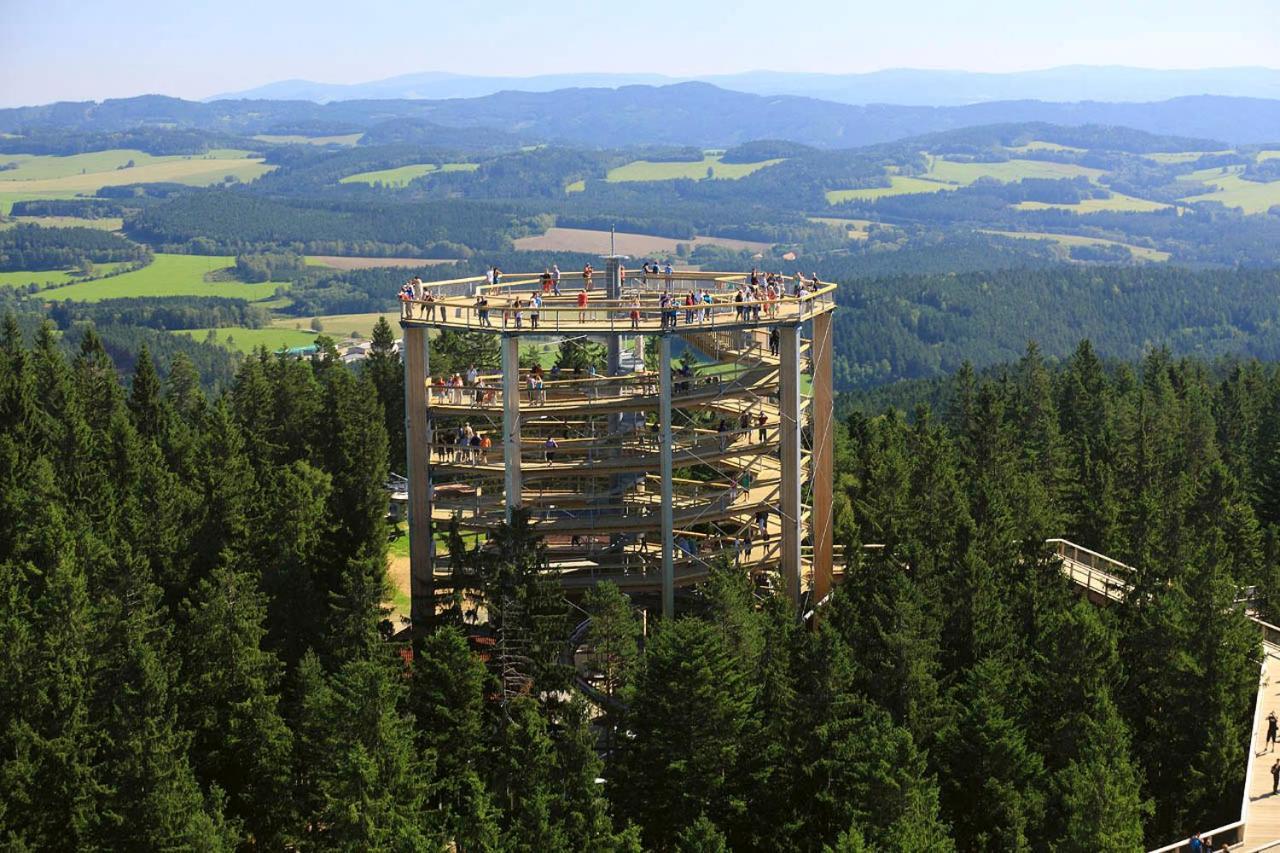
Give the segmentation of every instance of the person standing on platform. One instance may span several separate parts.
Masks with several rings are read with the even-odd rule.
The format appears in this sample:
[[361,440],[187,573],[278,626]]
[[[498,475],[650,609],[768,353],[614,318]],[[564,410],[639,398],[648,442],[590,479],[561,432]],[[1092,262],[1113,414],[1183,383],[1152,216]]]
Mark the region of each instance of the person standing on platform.
[[780,347],[780,332],[776,326],[771,329],[769,337],[769,343],[770,355],[776,357],[779,355]]
[[588,286],[580,290],[577,296],[577,303],[579,310],[579,322],[582,323],[586,321],[586,309],[588,302],[589,277],[587,280]]
[[551,269],[552,285],[552,295],[557,296],[561,296],[560,285],[561,273],[557,265],[553,264]]
[[1280,729],[1280,723],[1278,723],[1277,716],[1274,710],[1268,713],[1267,720],[1266,739],[1264,747],[1270,747],[1270,751],[1274,753],[1277,737],[1278,729]]

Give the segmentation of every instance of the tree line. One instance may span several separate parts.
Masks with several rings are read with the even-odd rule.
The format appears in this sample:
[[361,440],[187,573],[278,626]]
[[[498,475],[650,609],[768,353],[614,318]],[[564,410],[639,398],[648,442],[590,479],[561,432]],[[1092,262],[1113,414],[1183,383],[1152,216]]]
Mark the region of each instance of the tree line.
[[[571,611],[545,567],[544,545],[521,513],[479,545],[450,530],[440,544],[453,574],[438,581],[437,619],[410,642],[387,617],[386,425],[401,373],[388,328],[381,328],[368,364],[357,374],[326,351],[307,361],[258,353],[243,363],[226,393],[207,398],[190,363],[161,378],[145,351],[124,387],[99,336],[87,329],[69,360],[46,325],[29,340],[11,316],[0,334],[0,625],[5,683],[25,685],[0,697],[0,837],[17,846],[522,850],[1136,850],[1224,820],[1238,804],[1258,661],[1257,636],[1232,603],[1237,583],[1258,582],[1272,595],[1280,506],[1280,381],[1274,367],[1250,364],[1215,384],[1200,363],[1153,351],[1138,369],[1106,370],[1086,342],[1055,372],[1035,350],[987,381],[961,369],[939,414],[851,416],[838,436],[836,530],[848,560],[843,582],[809,630],[785,600],[725,564],[680,600],[678,618],[642,627],[636,601],[603,584]],[[1138,567],[1129,599],[1104,611],[1071,592],[1043,541],[1064,534]],[[567,637],[586,612],[580,669],[605,697],[594,714],[575,690]]]

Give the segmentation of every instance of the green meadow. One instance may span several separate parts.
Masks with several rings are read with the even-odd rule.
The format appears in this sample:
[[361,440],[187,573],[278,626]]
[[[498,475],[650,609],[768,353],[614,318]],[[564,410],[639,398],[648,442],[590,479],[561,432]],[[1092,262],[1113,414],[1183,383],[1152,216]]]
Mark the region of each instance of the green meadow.
[[341,178],[339,183],[363,183],[371,185],[380,184],[393,187],[405,187],[414,179],[437,172],[473,171],[478,168],[478,164],[470,163],[446,163],[441,165],[435,164],[413,164],[395,168],[358,173]]
[[958,185],[944,183],[934,180],[896,175],[892,175],[889,179],[891,183],[889,187],[831,190],[824,193],[829,204],[837,204],[851,200],[870,201],[889,196],[924,193],[958,189]]
[[244,181],[250,181],[273,168],[264,164],[261,159],[248,157],[249,152],[236,149],[215,149],[201,155],[176,155],[156,156],[132,149],[113,149],[67,156],[13,154],[0,156],[0,162],[16,164],[16,168],[0,171],[0,193],[45,198],[69,197],[61,194],[91,194],[106,186],[140,183],[173,182],[199,186],[222,182],[228,176]]
[[1206,194],[1184,197],[1186,202],[1217,201],[1229,207],[1240,208],[1246,214],[1267,212],[1274,205],[1280,205],[1280,181],[1262,183],[1243,179],[1240,175],[1243,167],[1232,166],[1224,174],[1221,168],[1204,169],[1190,173],[1189,177],[1215,187],[1214,191]]
[[152,263],[141,269],[105,279],[75,283],[53,289],[44,294],[47,299],[59,301],[66,300],[93,302],[113,298],[180,296],[219,296],[257,300],[271,297],[277,288],[288,285],[287,281],[250,284],[232,281],[207,281],[205,275],[234,265],[233,257],[166,254],[156,254]]
[[287,330],[310,330],[313,320],[319,320],[323,333],[336,339],[341,339],[352,336],[370,340],[375,325],[380,317],[385,317],[398,337],[399,311],[396,312],[322,315],[315,317],[277,317],[272,322],[272,327]]
[[307,346],[315,342],[316,332],[281,328],[273,326],[265,328],[228,327],[212,329],[174,330],[172,334],[188,335],[198,341],[209,340],[226,348],[241,352],[246,354],[262,346],[272,352],[284,349]]
[[701,161],[679,162],[657,162],[638,160],[609,171],[606,177],[607,182],[636,182],[684,179],[699,180],[707,179],[709,168],[713,179],[738,179],[764,168],[780,163],[783,159],[774,159],[750,163],[723,163],[719,154],[714,155],[708,154]]
[[123,220],[118,217],[107,217],[92,219],[70,216],[18,216],[0,222],[0,229],[8,228],[18,224],[32,224],[47,227],[65,228],[78,227],[93,228],[110,231],[119,231],[123,225]]
[[1061,248],[1060,254],[1063,260],[1069,258],[1069,248],[1079,246],[1120,246],[1129,250],[1136,259],[1153,262],[1163,262],[1169,259],[1171,253],[1113,240],[1078,235],[1062,234],[1047,232],[1021,232],[983,229],[985,233],[1017,239],[1048,241]]
[[[67,270],[45,270],[36,271],[0,272],[0,286],[10,286],[23,287],[33,283],[42,286],[71,284],[83,280],[76,272]],[[97,264],[93,275],[103,275],[129,265],[127,262]]]
[[1095,198],[1087,199],[1075,204],[1064,204],[1027,201],[1014,205],[1018,210],[1039,210],[1058,209],[1083,214],[1106,211],[1113,212],[1150,212],[1168,209],[1170,205],[1113,192],[1109,198]]
[[1012,159],[1002,162],[957,162],[937,157],[930,157],[930,166],[924,177],[949,183],[968,185],[981,178],[991,178],[1005,183],[1009,183],[1029,178],[1057,179],[1085,177],[1094,182],[1104,174],[1103,170],[1071,164],[1040,160]]
[[267,134],[255,135],[254,139],[259,141],[277,144],[307,144],[320,146],[327,145],[334,145],[347,147],[355,146],[363,135],[362,131],[350,134],[323,136],[285,135],[271,135]]

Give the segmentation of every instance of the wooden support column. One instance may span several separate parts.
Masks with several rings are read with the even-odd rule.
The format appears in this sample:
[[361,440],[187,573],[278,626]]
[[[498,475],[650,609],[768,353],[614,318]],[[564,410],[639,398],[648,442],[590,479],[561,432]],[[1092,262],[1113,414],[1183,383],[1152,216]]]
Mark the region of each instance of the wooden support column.
[[428,329],[424,326],[402,326],[404,378],[409,537],[410,541],[410,580],[412,633],[416,641],[426,636],[434,620],[435,611],[430,464],[431,455],[427,384],[429,373]]
[[811,454],[813,501],[811,512],[811,534],[813,545],[813,594],[815,604],[827,596],[831,589],[833,558],[834,430],[833,425],[832,312],[825,312],[814,316],[810,356],[813,373],[812,391],[813,443]]
[[660,430],[661,523],[662,537],[662,610],[664,618],[674,618],[674,546],[673,501],[672,409],[671,343],[670,335],[664,334],[659,337],[660,373],[660,406],[659,410]]
[[522,506],[522,485],[520,452],[521,448],[519,360],[518,355],[519,337],[515,335],[503,335],[501,346],[501,357],[503,408],[503,456],[505,469],[504,486],[507,523],[511,522],[512,510]]
[[781,481],[780,507],[782,532],[781,541],[781,570],[787,594],[798,605],[801,595],[801,545],[803,533],[801,523],[801,486],[803,475],[801,464],[800,381],[800,326],[779,326],[780,338],[780,368],[779,373]]

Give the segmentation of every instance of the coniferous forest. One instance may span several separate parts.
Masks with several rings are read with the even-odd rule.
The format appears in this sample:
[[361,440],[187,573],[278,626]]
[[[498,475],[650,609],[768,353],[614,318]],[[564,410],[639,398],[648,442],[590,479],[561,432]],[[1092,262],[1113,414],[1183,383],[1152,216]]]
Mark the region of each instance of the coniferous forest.
[[[225,395],[210,399],[182,355],[163,381],[145,350],[124,381],[92,330],[68,359],[49,326],[25,337],[11,317],[0,332],[0,696],[0,836],[9,849],[678,850],[1141,850],[1236,818],[1260,658],[1256,631],[1233,604],[1239,586],[1256,584],[1274,609],[1280,505],[1280,370],[1247,362],[1226,369],[1153,351],[1138,365],[1103,365],[1086,341],[1059,368],[1046,365],[1033,344],[1022,359],[980,379],[966,366],[948,379],[939,409],[851,415],[838,443],[836,522],[847,574],[813,627],[726,565],[681,601],[677,620],[646,623],[618,589],[603,585],[581,603],[604,697],[589,704],[561,658],[581,614],[538,569],[540,543],[519,515],[481,551],[451,536],[458,574],[491,606],[468,613],[468,598],[443,599],[439,622],[412,644],[392,638],[386,611],[388,406],[400,392],[400,367],[386,332],[358,373],[324,352],[309,361],[259,354],[244,361]],[[1101,609],[1070,590],[1044,540],[1061,535],[1137,567],[1127,601]],[[499,678],[503,646],[476,647],[477,619],[490,636],[522,636],[520,684]]]

